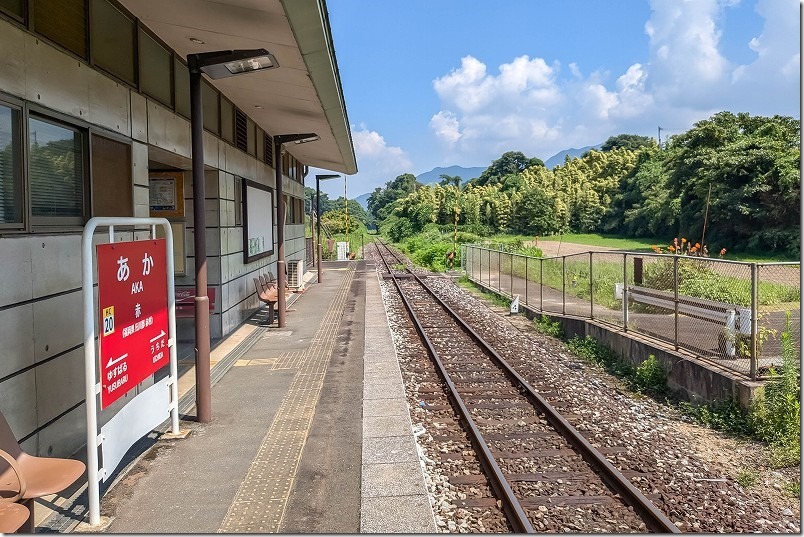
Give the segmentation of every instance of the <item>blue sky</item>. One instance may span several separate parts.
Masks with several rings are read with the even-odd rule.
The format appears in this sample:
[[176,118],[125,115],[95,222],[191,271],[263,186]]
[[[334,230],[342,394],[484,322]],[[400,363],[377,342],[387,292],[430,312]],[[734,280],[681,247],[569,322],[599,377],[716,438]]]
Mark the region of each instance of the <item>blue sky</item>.
[[[627,133],[656,137],[660,125],[663,137],[688,130],[694,123],[722,110],[763,115],[789,115],[800,119],[800,13],[798,0],[434,0],[326,0],[359,170],[347,179],[349,198],[371,191],[405,172],[417,175],[439,166],[487,166],[506,151],[516,150],[545,160],[563,149],[599,144],[612,135]],[[322,182],[322,190],[334,198],[343,194],[343,181]],[[312,168],[306,183],[314,187],[314,174],[328,171]]]

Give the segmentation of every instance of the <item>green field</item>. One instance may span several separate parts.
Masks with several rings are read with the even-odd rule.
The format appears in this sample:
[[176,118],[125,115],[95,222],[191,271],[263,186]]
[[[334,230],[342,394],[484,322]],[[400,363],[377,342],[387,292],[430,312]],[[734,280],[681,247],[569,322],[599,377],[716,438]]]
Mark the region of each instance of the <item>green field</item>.
[[[666,241],[659,239],[632,238],[613,236],[606,236],[598,234],[568,234],[566,235],[545,236],[538,239],[548,241],[561,241],[569,243],[612,248],[635,251],[650,251],[653,244],[662,247],[672,244],[672,240]],[[759,252],[736,252],[728,251],[724,258],[728,260],[750,262],[799,262],[800,258],[780,254],[770,255]],[[534,238],[518,237],[524,240],[534,240]],[[716,257],[716,252],[711,257]]]
[[643,251],[650,251],[652,245],[660,245],[664,243],[652,239],[632,238],[613,236],[606,236],[598,234],[567,234],[565,235],[545,236],[540,238],[540,240],[553,241],[560,241],[569,243],[620,249],[624,250]]

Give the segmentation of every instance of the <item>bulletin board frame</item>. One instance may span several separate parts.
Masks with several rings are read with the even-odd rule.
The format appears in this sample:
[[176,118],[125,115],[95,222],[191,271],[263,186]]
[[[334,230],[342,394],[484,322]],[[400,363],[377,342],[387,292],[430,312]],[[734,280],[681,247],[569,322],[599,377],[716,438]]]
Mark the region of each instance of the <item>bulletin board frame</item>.
[[274,254],[274,188],[244,178],[241,182],[242,186],[243,214],[243,245],[244,263],[249,263]]
[[171,171],[167,172],[151,172],[149,175],[149,209],[151,217],[165,217],[167,218],[184,217],[184,174],[180,171]]

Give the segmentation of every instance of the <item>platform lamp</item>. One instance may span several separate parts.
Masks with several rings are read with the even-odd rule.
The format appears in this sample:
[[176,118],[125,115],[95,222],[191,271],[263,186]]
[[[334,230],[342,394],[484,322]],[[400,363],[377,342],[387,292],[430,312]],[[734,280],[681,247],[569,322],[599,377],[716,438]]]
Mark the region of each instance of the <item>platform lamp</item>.
[[304,133],[300,134],[287,134],[277,135],[273,137],[274,148],[275,186],[277,197],[277,280],[278,293],[277,298],[278,319],[277,323],[279,328],[285,327],[286,321],[286,299],[285,295],[286,279],[286,263],[284,251],[284,241],[285,207],[284,203],[281,158],[282,145],[291,142],[298,144],[316,141],[321,138],[315,133]]
[[317,222],[317,254],[318,258],[317,262],[318,282],[322,283],[322,249],[321,226],[320,188],[320,181],[341,177],[337,174],[316,174],[316,200]]
[[205,230],[205,190],[203,144],[203,112],[201,86],[201,76],[202,72],[212,79],[217,79],[275,68],[279,66],[273,55],[263,48],[250,50],[230,50],[188,54],[187,59],[190,79],[191,137],[194,219],[195,297],[194,301],[195,343],[196,409],[198,422],[206,423],[211,420],[210,338],[209,301],[207,290],[207,276]]

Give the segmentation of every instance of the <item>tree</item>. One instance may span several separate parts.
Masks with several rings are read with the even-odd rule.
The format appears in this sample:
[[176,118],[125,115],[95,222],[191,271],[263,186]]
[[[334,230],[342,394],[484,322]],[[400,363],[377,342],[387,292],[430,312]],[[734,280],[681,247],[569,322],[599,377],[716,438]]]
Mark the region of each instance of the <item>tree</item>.
[[669,193],[668,180],[668,172],[665,166],[666,152],[655,147],[640,153],[637,164],[631,172],[623,176],[619,185],[618,192],[613,198],[610,211],[606,216],[602,227],[603,231],[637,237],[652,237],[661,236],[668,237],[674,234],[678,228],[679,202]]
[[500,158],[496,160],[485,170],[481,174],[481,176],[471,182],[480,186],[496,183],[508,175],[521,173],[526,169],[533,166],[539,166],[544,167],[544,162],[535,157],[531,158],[527,158],[523,153],[511,151],[503,154]]
[[462,180],[461,176],[450,176],[446,174],[442,174],[438,177],[442,180],[438,184],[441,186],[446,186],[451,185],[457,187],[459,187]]
[[605,152],[619,148],[623,148],[635,151],[643,147],[648,148],[657,146],[656,142],[653,138],[646,136],[642,136],[631,134],[622,134],[609,137],[601,146],[600,151]]
[[669,165],[673,168],[669,178],[669,186],[673,195],[678,196],[680,205],[679,222],[681,232],[696,237],[703,234],[704,219],[707,219],[705,242],[733,249],[780,251],[797,254],[800,249],[800,121],[790,117],[765,117],[725,111],[697,123],[688,132],[672,137],[668,145]]
[[[305,194],[305,211],[309,215],[311,206],[315,209],[316,203],[316,190],[306,186],[304,190]],[[325,192],[321,191],[320,194],[321,211],[322,215],[336,207],[333,207],[333,203]]]
[[524,234],[533,235],[549,235],[559,231],[559,221],[555,210],[554,201],[548,193],[540,186],[534,185],[516,192],[512,197],[512,209],[511,227],[513,231]]
[[391,214],[392,207],[390,207],[394,202],[410,194],[423,185],[416,180],[415,176],[407,173],[396,177],[393,181],[387,182],[384,188],[377,187],[368,198],[367,204],[369,213],[379,221],[383,220]]

